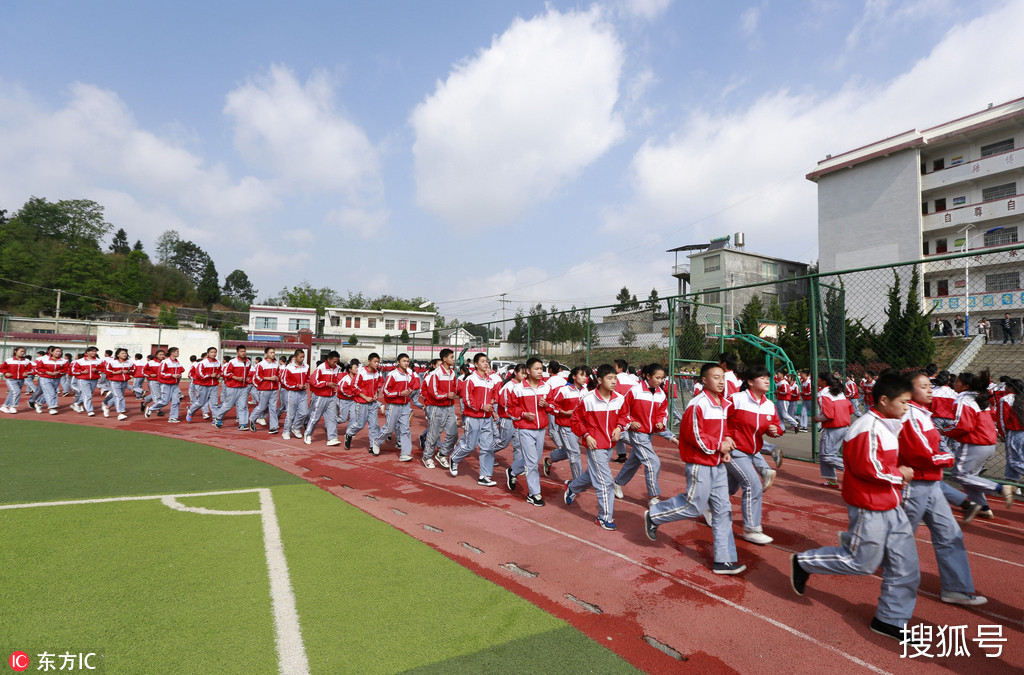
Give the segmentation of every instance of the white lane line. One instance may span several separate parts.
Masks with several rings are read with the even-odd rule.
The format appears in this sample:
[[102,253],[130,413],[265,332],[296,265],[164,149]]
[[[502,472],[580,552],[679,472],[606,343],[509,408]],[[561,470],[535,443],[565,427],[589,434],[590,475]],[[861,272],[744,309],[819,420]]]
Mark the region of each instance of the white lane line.
[[160,500],[166,497],[175,498],[184,498],[260,492],[258,488],[192,493],[186,493],[163,495],[132,496],[78,500],[27,503],[7,504],[0,505],[0,510],[11,509],[89,504],[119,502],[134,501]]
[[193,507],[187,506],[181,503],[173,496],[164,496],[161,500],[164,505],[178,511],[206,515],[262,515],[262,510],[238,511],[230,511],[207,509],[203,507]]
[[700,586],[613,550],[524,516],[515,513],[505,508],[490,504],[456,491],[380,468],[370,464],[356,463],[367,468],[375,468],[381,472],[437,489],[500,512],[613,556],[693,590],[732,608],[752,616],[827,650],[880,675],[892,675],[887,671],[882,669],[792,627],[714,593]]

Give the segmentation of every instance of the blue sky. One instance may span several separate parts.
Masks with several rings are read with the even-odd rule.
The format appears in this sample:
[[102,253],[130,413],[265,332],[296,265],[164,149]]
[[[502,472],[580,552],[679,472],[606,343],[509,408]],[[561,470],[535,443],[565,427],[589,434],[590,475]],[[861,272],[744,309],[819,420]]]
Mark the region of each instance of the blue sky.
[[908,129],[922,128],[1024,95],[1020,79],[1008,75],[1024,58],[1024,48],[1004,28],[1023,24],[1024,3],[907,0],[691,3],[668,0],[612,0],[588,5],[560,2],[180,2],[171,4],[9,0],[0,5],[0,208],[16,209],[30,196],[93,199],[106,206],[108,219],[150,249],[162,230],[176,229],[211,253],[222,275],[244,268],[263,298],[301,280],[343,291],[429,297],[450,317],[484,321],[500,315],[499,293],[523,304],[606,304],[624,284],[639,296],[675,291],[668,248],[738,231],[746,231],[748,250],[810,262],[817,254],[815,189],[803,176],[822,158]]

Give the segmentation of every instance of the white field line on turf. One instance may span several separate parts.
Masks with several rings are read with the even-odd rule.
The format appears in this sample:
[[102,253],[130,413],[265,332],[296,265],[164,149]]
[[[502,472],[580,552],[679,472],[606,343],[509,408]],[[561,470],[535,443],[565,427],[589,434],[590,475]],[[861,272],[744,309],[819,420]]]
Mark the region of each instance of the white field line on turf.
[[750,609],[708,590],[697,584],[678,577],[613,550],[524,516],[514,513],[507,509],[481,501],[468,495],[402,474],[391,472],[369,464],[359,464],[365,468],[375,468],[382,472],[440,490],[495,510],[613,556],[686,587],[730,607],[759,619],[800,638],[845,658],[852,662],[880,675],[892,675],[887,671],[882,669],[779,621]]
[[[159,500],[166,506],[178,511],[204,515],[261,515],[263,535],[275,628],[275,640],[278,657],[279,672],[285,675],[309,675],[308,661],[301,632],[295,599],[291,584],[275,507],[270,489],[266,488],[247,489],[166,495],[156,495],[0,505],[0,509],[11,509],[151,500]],[[227,511],[185,506],[177,498],[201,497],[245,493],[259,493],[261,509],[252,511]]]

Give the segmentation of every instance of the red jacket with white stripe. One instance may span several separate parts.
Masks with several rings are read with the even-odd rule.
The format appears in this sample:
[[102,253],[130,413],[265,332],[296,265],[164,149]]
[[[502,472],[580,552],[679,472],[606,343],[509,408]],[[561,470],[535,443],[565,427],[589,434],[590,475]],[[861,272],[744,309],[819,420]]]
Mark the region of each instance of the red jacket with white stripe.
[[337,390],[337,394],[339,399],[351,401],[354,400],[358,392],[355,381],[356,376],[342,369],[342,374],[339,380],[339,385]]
[[790,397],[791,386],[787,379],[782,379],[776,383],[776,401],[786,402],[790,400],[789,395]]
[[622,432],[629,426],[629,418],[624,395],[613,391],[609,400],[604,400],[598,390],[584,392],[570,420],[570,426],[574,434],[585,442],[587,435],[596,441],[596,448],[603,450],[611,449],[616,443],[611,438],[616,427]]
[[624,372],[617,374],[617,383],[614,390],[621,395],[624,396],[632,389],[632,387],[639,383],[639,379],[634,375],[624,371]]
[[147,361],[143,375],[149,382],[156,381],[159,373],[160,365],[162,361],[152,358]]
[[680,456],[683,462],[714,466],[721,464],[723,455],[719,451],[727,432],[728,411],[733,406],[727,398],[716,402],[708,392],[703,392],[690,400],[684,412],[680,427],[679,442]]
[[933,417],[951,420],[955,418],[955,402],[957,394],[950,386],[940,386],[934,388],[932,392],[932,400],[930,407]]
[[668,402],[667,397],[663,389],[659,388],[652,392],[646,382],[641,382],[631,388],[625,396],[627,409],[630,421],[639,423],[640,427],[635,431],[645,434],[655,434],[655,426],[660,423],[666,425]]
[[134,368],[134,364],[130,361],[120,362],[115,359],[107,363],[104,369],[109,381],[120,382],[124,382],[132,378]]
[[429,391],[430,405],[444,407],[452,406],[454,401],[448,397],[448,394],[456,392],[457,382],[456,370],[448,370],[442,365],[440,365],[428,374],[424,381],[423,392]]
[[[759,454],[763,445],[763,436],[766,434],[772,437],[783,436],[784,428],[778,417],[774,404],[766,396],[757,401],[748,389],[735,394],[729,399],[731,404],[727,414],[728,436],[734,440],[737,449],[749,455]],[[767,429],[773,425],[778,429],[777,433],[772,433]]]
[[305,389],[309,381],[309,377],[310,369],[308,364],[304,363],[301,366],[294,363],[293,362],[280,369],[281,384],[284,389],[292,391],[299,391]]
[[5,374],[8,378],[20,380],[34,372],[34,367],[33,362],[29,359],[16,360],[13,356],[0,363],[0,374]]
[[336,395],[335,389],[326,385],[333,383],[336,384],[340,382],[343,371],[337,366],[331,369],[325,361],[314,369],[309,381],[310,386],[310,390],[314,395],[324,397],[331,397]]
[[897,434],[900,428],[900,420],[882,418],[875,409],[871,409],[854,423],[847,431],[843,446],[844,474],[841,493],[845,502],[856,507],[874,511],[888,511],[900,505],[901,499],[902,474],[898,471],[899,461],[899,445]]
[[852,400],[859,398],[859,390],[855,381],[851,379],[846,381],[845,386],[845,394],[847,399]]
[[577,389],[573,384],[566,384],[558,389],[549,399],[550,410],[554,413],[554,418],[557,425],[561,427],[571,427],[572,415],[581,402],[583,396],[587,395],[588,389]]
[[[493,407],[495,403],[494,390],[494,384],[489,376],[481,377],[477,371],[473,371],[464,381],[464,390],[462,400],[462,413],[464,417],[479,418],[490,417],[493,413]],[[483,408],[487,405],[492,406],[492,412],[488,412]]]
[[1011,393],[1002,397],[999,402],[997,420],[998,430],[1001,435],[1005,436],[1008,431],[1024,431],[1024,425],[1013,409],[1013,405],[1015,400],[1015,394]]
[[131,361],[133,369],[132,372],[132,378],[141,378],[145,377],[145,368],[148,362],[148,359],[140,359],[136,360]]
[[943,468],[953,466],[956,457],[951,453],[939,451],[941,435],[932,421],[932,413],[926,408],[911,400],[906,414],[902,419],[902,427],[899,436],[899,464],[909,466],[914,469],[914,480],[938,481],[943,479]]
[[401,391],[414,389],[413,382],[415,375],[410,371],[403,372],[397,368],[388,373],[383,386],[383,395],[385,403],[391,405],[404,405],[410,403],[410,396],[405,396],[401,395]]
[[823,388],[818,395],[818,414],[826,418],[822,423],[822,428],[840,428],[849,426],[854,412],[852,405],[843,393],[832,395],[827,388]]
[[[548,424],[547,410],[539,405],[539,401],[546,398],[550,390],[546,383],[540,382],[537,387],[530,386],[529,378],[513,386],[509,397],[511,415],[514,420],[514,428],[536,430],[547,428]],[[532,420],[525,420],[522,415],[531,413],[536,417]]]
[[221,363],[216,359],[204,358],[196,362],[192,377],[196,386],[203,386],[205,387],[216,386],[221,373]]
[[[250,378],[251,364],[247,357],[243,362],[236,357],[228,361],[222,368],[222,376],[227,387],[234,388],[242,388],[247,387],[251,383]],[[236,377],[241,378],[241,381],[234,379]]]
[[804,401],[811,401],[813,394],[813,390],[809,376],[807,379],[801,379],[800,384],[800,399]]
[[89,360],[83,357],[72,362],[70,366],[70,372],[71,376],[77,379],[90,380],[98,380],[101,372],[101,368],[104,364],[103,360],[98,358],[97,359]]
[[[383,377],[382,373],[378,370],[371,371],[366,368],[361,366],[357,372],[354,384],[357,390],[356,395],[352,398],[358,403],[369,403],[378,396],[382,386]],[[369,397],[371,401],[367,401],[364,397]]]
[[[258,391],[272,391],[280,388],[280,379],[282,369],[279,363],[276,359],[263,359],[260,363],[256,364],[253,369],[253,384],[255,384]],[[279,378],[278,380],[269,380],[270,376]]]
[[49,379],[59,379],[64,375],[69,373],[70,367],[69,361],[62,356],[60,359],[54,360],[49,355],[45,355],[36,360],[34,370],[41,377]]
[[960,442],[975,445],[994,445],[997,441],[997,434],[995,424],[995,415],[991,403],[983,412],[977,405],[975,392],[961,392],[956,401],[954,425],[945,431],[946,435]]
[[728,398],[741,390],[742,382],[734,371],[729,370],[725,372],[725,380],[726,386],[724,392],[724,396]]
[[161,362],[157,377],[157,381],[162,384],[177,384],[184,373],[184,367],[179,361],[168,358]]

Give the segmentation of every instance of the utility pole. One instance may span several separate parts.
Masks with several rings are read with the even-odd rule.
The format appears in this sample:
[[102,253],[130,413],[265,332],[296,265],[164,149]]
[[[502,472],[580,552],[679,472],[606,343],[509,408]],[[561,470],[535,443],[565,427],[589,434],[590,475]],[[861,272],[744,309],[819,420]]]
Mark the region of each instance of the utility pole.
[[501,293],[499,301],[502,305],[502,326],[503,338],[507,340],[506,321],[506,304],[512,302],[506,299],[507,293]]
[[57,289],[57,295],[55,317],[55,332],[59,333],[60,308],[61,302],[61,295],[62,293],[61,289]]

